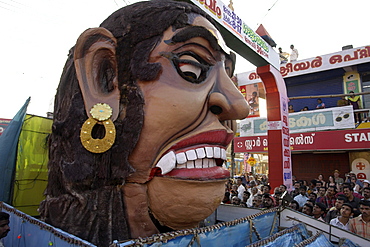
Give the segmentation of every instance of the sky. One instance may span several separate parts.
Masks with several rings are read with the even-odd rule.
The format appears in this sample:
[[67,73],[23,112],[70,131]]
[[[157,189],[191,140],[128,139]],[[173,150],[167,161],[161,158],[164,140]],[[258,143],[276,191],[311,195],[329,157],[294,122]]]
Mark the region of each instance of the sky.
[[[0,0],[0,19],[2,34],[0,40],[1,53],[0,66],[0,118],[12,118],[30,96],[31,100],[26,113],[45,117],[47,112],[53,111],[53,103],[60,76],[70,48],[74,45],[79,35],[88,28],[96,27],[115,10],[138,1],[129,0]],[[368,31],[368,18],[366,10],[370,9],[370,0],[339,1],[335,0],[312,0],[308,1],[292,0],[263,0],[259,1],[241,0],[233,0],[235,12],[254,31],[262,23],[279,47],[283,47],[283,51],[290,52],[289,46],[293,43],[299,52],[298,60],[333,53],[341,50],[342,46],[349,45],[356,47],[370,45],[370,35]],[[237,61],[236,74],[252,70],[256,68],[239,56]],[[225,4],[229,4],[229,0],[224,0]]]

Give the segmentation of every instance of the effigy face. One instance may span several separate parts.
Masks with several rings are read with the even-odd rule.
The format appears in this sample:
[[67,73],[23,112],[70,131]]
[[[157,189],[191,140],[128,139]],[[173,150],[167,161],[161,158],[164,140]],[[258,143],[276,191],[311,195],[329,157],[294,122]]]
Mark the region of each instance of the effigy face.
[[[56,97],[53,131],[50,144],[49,183],[46,191],[47,197],[40,207],[41,217],[49,223],[97,244],[104,245],[115,239],[121,240],[138,237],[145,237],[163,231],[183,229],[195,227],[218,207],[224,195],[224,182],[231,174],[221,166],[226,159],[226,149],[233,137],[233,130],[227,126],[226,121],[245,118],[250,110],[247,103],[230,78],[230,56],[226,52],[223,39],[217,29],[203,12],[196,7],[188,4],[164,0],[138,3],[122,9],[113,14],[98,28],[86,30],[77,41],[71,60],[67,62]],[[141,33],[143,26],[148,29]]]
[[[238,92],[225,71],[225,55],[217,43],[223,42],[222,36],[215,36],[219,31],[204,17],[199,16],[194,19],[193,26],[173,31],[172,27],[168,28],[164,33],[161,41],[151,53],[148,61],[161,64],[163,69],[161,74],[156,81],[146,82],[137,82],[145,97],[144,115],[144,123],[139,141],[129,159],[136,171],[128,180],[141,183],[148,181],[149,208],[156,219],[173,229],[182,229],[196,226],[200,221],[208,216],[215,210],[222,200],[224,192],[224,180],[230,176],[229,172],[222,167],[222,163],[226,160],[226,149],[233,137],[233,131],[225,126],[219,121],[229,119],[245,117],[248,109]],[[202,35],[194,35],[200,27],[204,27]]]

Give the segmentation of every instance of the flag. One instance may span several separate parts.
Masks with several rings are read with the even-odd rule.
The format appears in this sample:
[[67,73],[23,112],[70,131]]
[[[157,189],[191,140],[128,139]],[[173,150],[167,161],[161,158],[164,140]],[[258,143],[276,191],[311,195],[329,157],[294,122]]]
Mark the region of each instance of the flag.
[[27,108],[30,101],[30,96],[22,107],[14,117],[8,126],[0,137],[0,172],[0,201],[3,201],[9,204],[11,203],[11,194],[14,174],[16,161],[17,147],[18,140],[26,113]]

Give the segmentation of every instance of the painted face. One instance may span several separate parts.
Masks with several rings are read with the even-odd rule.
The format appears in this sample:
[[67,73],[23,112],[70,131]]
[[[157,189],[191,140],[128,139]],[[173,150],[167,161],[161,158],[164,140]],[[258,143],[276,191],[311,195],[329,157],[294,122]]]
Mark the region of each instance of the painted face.
[[9,224],[9,220],[1,220],[0,223],[0,239],[6,237],[8,233],[10,230]]
[[[226,120],[245,118],[248,114],[249,108],[243,97],[228,76],[224,68],[225,56],[217,44],[214,34],[218,33],[214,26],[203,17],[198,16],[193,20],[193,25],[176,30],[172,26],[164,32],[161,42],[152,50],[148,62],[161,64],[162,71],[156,81],[137,81],[145,99],[144,114],[144,122],[139,141],[129,158],[130,163],[136,171],[127,181],[142,184],[147,183],[150,209],[152,213],[161,223],[174,229],[182,229],[186,227],[194,227],[197,223],[212,213],[220,203],[224,193],[224,183],[230,173],[221,166],[226,157],[226,149],[233,137],[233,131],[222,123]],[[199,26],[208,29],[199,31]],[[219,42],[222,37],[217,37]]]

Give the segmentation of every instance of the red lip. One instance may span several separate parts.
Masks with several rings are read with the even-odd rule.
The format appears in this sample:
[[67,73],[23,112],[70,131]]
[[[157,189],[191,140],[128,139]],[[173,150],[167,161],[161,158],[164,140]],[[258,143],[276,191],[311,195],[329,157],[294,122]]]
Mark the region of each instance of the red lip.
[[203,180],[222,179],[226,179],[230,177],[230,172],[222,167],[220,166],[216,166],[216,167],[207,168],[203,168],[181,169],[175,169],[168,173],[162,176],[165,177],[177,177],[182,179]]
[[189,147],[201,144],[205,144],[218,145],[225,147],[230,143],[233,138],[233,133],[229,133],[225,130],[213,130],[215,131],[210,131],[201,133],[183,140],[173,145],[170,149],[171,150],[176,150],[174,151],[187,147]]

